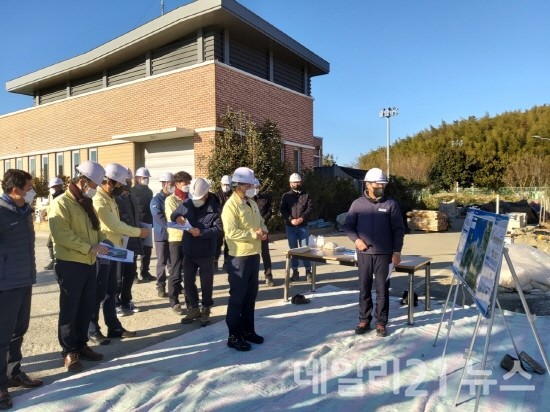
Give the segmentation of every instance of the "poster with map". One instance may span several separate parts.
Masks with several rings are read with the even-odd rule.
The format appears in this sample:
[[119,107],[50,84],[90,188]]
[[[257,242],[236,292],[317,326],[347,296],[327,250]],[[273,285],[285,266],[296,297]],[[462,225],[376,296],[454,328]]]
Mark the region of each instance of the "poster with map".
[[483,211],[471,208],[467,214],[463,227],[452,269],[455,276],[459,277],[471,294],[482,315],[488,319],[491,315],[490,311],[495,290],[503,254],[504,240],[509,220],[508,216]]

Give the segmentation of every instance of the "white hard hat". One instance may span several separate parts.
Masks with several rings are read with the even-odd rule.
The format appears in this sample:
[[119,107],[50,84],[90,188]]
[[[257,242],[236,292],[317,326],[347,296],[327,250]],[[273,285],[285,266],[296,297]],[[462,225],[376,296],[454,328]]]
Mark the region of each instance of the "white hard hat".
[[256,177],[254,180],[254,186],[260,186],[260,182]]
[[172,182],[174,181],[174,177],[173,173],[167,172],[166,173],[162,173],[159,178],[159,181],[162,182]]
[[105,169],[98,163],[88,160],[86,160],[76,167],[77,170],[84,176],[85,176],[98,185],[100,185],[106,173]]
[[189,198],[194,199],[199,199],[206,195],[209,192],[210,186],[205,178],[196,178],[191,181],[189,189]]
[[127,179],[133,179],[133,175],[131,170],[128,166],[127,168]]
[[139,167],[141,168],[138,168],[135,174],[136,177],[151,177],[150,173],[148,169],[144,167]]
[[255,179],[253,170],[249,168],[245,167],[240,167],[235,170],[231,179],[232,183],[242,183],[254,185],[254,180]]
[[127,168],[117,163],[110,163],[105,166],[105,175],[106,177],[124,185],[126,185],[126,180],[128,173]]
[[231,177],[228,175],[223,175],[221,179],[221,184],[228,185],[232,184],[231,183]]
[[364,181],[372,183],[378,183],[387,184],[388,182],[387,178],[383,171],[381,169],[377,168],[372,168],[367,172],[365,176]]
[[55,186],[63,185],[63,183],[62,179],[58,177],[55,177],[50,179],[48,184],[48,188],[51,188]]
[[294,173],[290,175],[289,182],[292,183],[296,182],[300,182],[302,181],[301,177],[298,173]]

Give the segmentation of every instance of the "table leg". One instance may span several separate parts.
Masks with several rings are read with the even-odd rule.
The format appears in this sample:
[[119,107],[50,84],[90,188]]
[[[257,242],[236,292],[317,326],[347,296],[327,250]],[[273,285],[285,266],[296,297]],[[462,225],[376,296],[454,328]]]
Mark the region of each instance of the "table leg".
[[408,304],[408,325],[413,325],[414,308],[414,291],[413,286],[414,272],[410,272],[409,275],[409,283]]
[[290,269],[291,259],[289,255],[287,255],[286,260],[285,280],[284,281],[284,302],[288,302],[289,286]]
[[431,309],[430,294],[431,272],[431,264],[429,261],[426,265],[425,270],[425,311],[430,311]]
[[315,292],[316,273],[316,262],[311,262],[312,266],[312,273],[311,290],[313,292]]

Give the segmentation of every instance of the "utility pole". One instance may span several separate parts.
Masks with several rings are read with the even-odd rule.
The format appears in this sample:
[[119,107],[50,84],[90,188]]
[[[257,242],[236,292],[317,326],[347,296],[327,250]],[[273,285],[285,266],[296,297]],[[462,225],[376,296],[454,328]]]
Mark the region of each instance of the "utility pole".
[[387,130],[386,139],[387,137],[386,152],[387,174],[387,178],[390,179],[390,117],[398,115],[398,107],[391,107],[389,108],[383,108],[379,113],[380,118],[386,118]]
[[164,15],[164,0],[161,0],[161,16]]

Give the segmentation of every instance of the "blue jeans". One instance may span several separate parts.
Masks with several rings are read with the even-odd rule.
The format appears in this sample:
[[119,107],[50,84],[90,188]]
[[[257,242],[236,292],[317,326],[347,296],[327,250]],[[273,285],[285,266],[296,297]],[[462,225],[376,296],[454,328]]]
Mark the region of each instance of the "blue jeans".
[[[288,242],[289,246],[291,249],[308,245],[309,231],[307,227],[298,227],[285,225]],[[299,259],[294,257],[292,259],[292,269],[297,271],[299,264]],[[311,264],[309,260],[302,260],[304,266],[307,271],[311,271]]]

